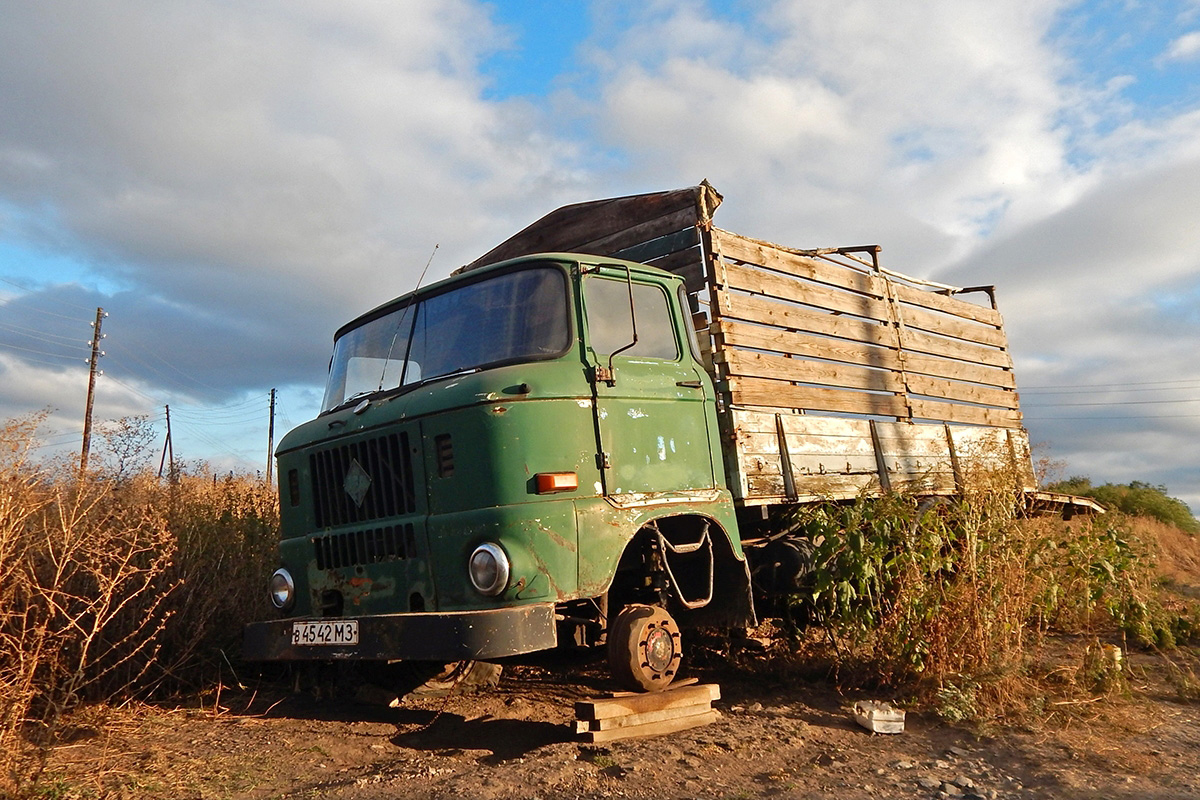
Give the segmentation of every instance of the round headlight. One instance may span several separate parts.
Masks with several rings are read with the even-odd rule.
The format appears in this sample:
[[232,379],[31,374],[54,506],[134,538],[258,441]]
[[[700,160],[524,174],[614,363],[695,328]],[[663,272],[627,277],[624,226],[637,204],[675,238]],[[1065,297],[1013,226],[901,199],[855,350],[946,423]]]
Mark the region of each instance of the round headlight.
[[503,549],[498,544],[486,543],[478,546],[472,553],[469,560],[469,576],[474,588],[482,594],[492,596],[500,594],[507,588],[510,575],[510,563]]
[[270,577],[269,592],[273,605],[280,610],[285,610],[293,604],[295,592],[294,582],[289,572],[285,568],[280,568]]

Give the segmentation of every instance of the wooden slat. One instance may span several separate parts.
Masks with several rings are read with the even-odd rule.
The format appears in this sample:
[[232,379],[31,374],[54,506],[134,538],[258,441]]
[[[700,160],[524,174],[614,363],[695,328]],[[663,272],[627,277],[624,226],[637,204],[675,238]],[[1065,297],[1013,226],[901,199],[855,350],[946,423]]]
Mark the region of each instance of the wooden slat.
[[957,298],[936,292],[923,290],[892,281],[893,291],[898,300],[954,315],[966,319],[1003,328],[1002,316],[994,309],[980,306]]
[[[877,476],[872,475],[825,475],[815,479],[805,479],[802,486],[798,487],[799,495],[798,502],[847,499],[859,496],[866,490],[877,486]],[[785,502],[787,498],[782,476],[762,475],[747,476],[747,497],[767,497],[776,502]]]
[[796,387],[783,382],[756,378],[733,377],[728,379],[727,386],[733,404],[789,409],[793,408],[848,413],[855,413],[902,417],[907,416],[907,408],[903,398],[889,394],[872,394],[831,389]]
[[720,354],[720,359],[726,364],[727,374],[818,384],[846,388],[893,392],[900,392],[905,389],[897,373],[885,370],[870,369],[865,367],[791,358],[737,350],[726,350]]
[[[541,252],[587,252],[580,247],[588,243],[604,242],[605,237],[616,236],[629,229],[642,225],[653,226],[653,222],[690,209],[695,222],[701,218],[700,205],[714,210],[721,197],[710,187],[702,185],[684,189],[587,202],[562,207],[541,218],[479,258],[462,268],[466,271],[517,256]],[[630,241],[613,249],[618,249],[634,242]]]
[[701,260],[702,253],[699,247],[693,247],[647,262],[649,265],[672,272],[684,278],[688,293],[693,294],[706,289],[704,266]]
[[708,702],[694,705],[633,714],[617,717],[586,721],[582,720],[577,723],[577,732],[600,731],[634,727],[652,723],[692,716],[705,713],[712,709]]
[[678,251],[662,257],[650,260],[644,263],[669,271],[675,272],[681,268],[695,266],[702,271],[703,267],[702,259],[703,254],[699,246],[695,246],[687,249]]
[[928,419],[964,424],[986,425],[995,427],[1014,428],[1020,427],[1021,415],[1019,411],[987,408],[925,400],[921,398],[909,398],[913,408],[913,416],[917,418]]
[[1019,398],[1015,392],[944,380],[921,375],[907,375],[908,389],[911,393],[932,396],[956,401],[1015,409],[1019,407]]
[[910,373],[919,373],[932,376],[983,384],[1004,389],[1016,389],[1016,383],[1012,370],[911,352],[905,352],[904,357],[904,369]]
[[599,743],[623,739],[661,735],[677,732],[709,724],[720,718],[720,711],[711,709],[700,713],[682,717],[609,730],[589,731],[580,734],[583,741],[590,743]]
[[1011,357],[1007,351],[994,349],[957,340],[943,339],[914,330],[901,329],[901,346],[906,350],[959,359],[970,362],[985,364],[996,367],[1012,368]]
[[793,277],[733,264],[725,264],[723,269],[725,284],[728,288],[752,292],[792,302],[801,303],[823,309],[886,322],[890,321],[891,317],[888,302],[870,296],[800,281]]
[[[661,237],[686,231],[692,237],[696,236],[696,212],[693,206],[682,208],[673,212],[577,245],[570,251],[607,256],[619,257],[626,260],[643,261],[635,254],[617,254],[637,246],[647,245]],[[693,246],[698,238],[686,245]]]
[[717,308],[721,316],[774,325],[779,327],[827,335],[884,346],[895,346],[895,333],[889,326],[848,317],[809,310],[762,298],[735,294],[725,291],[717,291]]
[[583,720],[599,720],[631,714],[694,705],[698,703],[709,703],[720,698],[720,689],[718,684],[701,684],[678,687],[661,692],[628,695],[619,697],[594,699],[575,702],[575,718]]
[[846,340],[820,337],[773,327],[766,327],[730,319],[719,319],[716,328],[724,336],[723,343],[725,347],[741,347],[790,353],[797,356],[823,359],[896,370],[903,368],[907,371],[945,378],[983,384],[1005,389],[1014,389],[1016,385],[1012,370],[912,352],[906,353],[902,364],[894,348],[862,344]]
[[797,254],[773,244],[752,239],[715,228],[712,231],[713,249],[721,257],[754,264],[811,280],[881,298],[885,296],[882,281],[877,277],[846,267],[842,267],[807,256]]
[[1007,339],[1002,329],[973,323],[915,308],[904,308],[902,312],[903,323],[907,326],[972,342],[1003,348],[1007,346]]
[[900,369],[901,363],[894,348],[874,346],[840,339],[823,338],[800,332],[788,331],[772,327],[765,327],[728,319],[720,319],[716,328],[722,334],[724,347],[742,347],[760,350],[771,350],[803,357],[816,358],[895,370]]

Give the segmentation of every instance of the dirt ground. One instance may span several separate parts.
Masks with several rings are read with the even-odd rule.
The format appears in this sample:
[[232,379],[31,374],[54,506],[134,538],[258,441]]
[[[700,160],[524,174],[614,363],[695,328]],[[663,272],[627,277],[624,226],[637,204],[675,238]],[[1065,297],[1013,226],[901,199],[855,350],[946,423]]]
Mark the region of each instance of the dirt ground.
[[580,743],[573,733],[574,703],[612,689],[601,662],[558,656],[506,666],[498,688],[478,693],[407,699],[396,708],[316,691],[317,682],[296,693],[278,682],[204,699],[202,708],[149,707],[97,710],[90,726],[82,715],[73,740],[54,749],[45,776],[43,797],[202,798],[324,798],[346,800],[401,797],[548,800],[559,798],[1106,798],[1110,800],[1200,797],[1200,705],[1180,701],[1152,656],[1130,658],[1130,695],[1051,706],[1036,727],[995,726],[983,732],[946,723],[931,714],[909,712],[902,735],[875,735],[857,726],[848,710],[866,695],[840,696],[829,684],[774,679],[719,663],[691,672],[703,682],[720,684],[719,720],[711,725],[665,736],[594,745]]

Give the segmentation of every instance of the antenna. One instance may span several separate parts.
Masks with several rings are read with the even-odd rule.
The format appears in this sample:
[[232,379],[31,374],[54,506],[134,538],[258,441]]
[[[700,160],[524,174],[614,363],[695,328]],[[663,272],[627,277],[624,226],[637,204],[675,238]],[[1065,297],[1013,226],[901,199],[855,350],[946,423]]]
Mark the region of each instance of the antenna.
[[[433,250],[410,296],[409,300],[402,311],[386,355],[384,361],[379,382],[376,391],[381,391],[386,374],[387,366],[390,361],[399,334],[408,312],[415,299],[415,294],[423,283],[428,270],[441,243],[435,243]],[[402,373],[400,380],[402,383],[403,377]]]

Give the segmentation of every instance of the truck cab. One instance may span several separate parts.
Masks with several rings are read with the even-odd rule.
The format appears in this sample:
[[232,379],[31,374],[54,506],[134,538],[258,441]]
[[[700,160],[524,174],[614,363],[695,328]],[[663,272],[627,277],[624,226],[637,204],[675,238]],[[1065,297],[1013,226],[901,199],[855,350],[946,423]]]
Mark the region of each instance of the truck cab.
[[753,618],[749,579],[721,457],[712,382],[702,364],[681,278],[651,266],[574,254],[536,254],[474,270],[391,301],[337,331],[321,414],[288,434],[277,449],[281,505],[280,567],[272,578],[271,597],[279,618],[248,626],[244,648],[249,659],[451,660],[500,657],[554,647],[561,639],[584,645],[607,641],[621,682],[641,689],[667,685],[679,667],[679,622],[745,624]]

